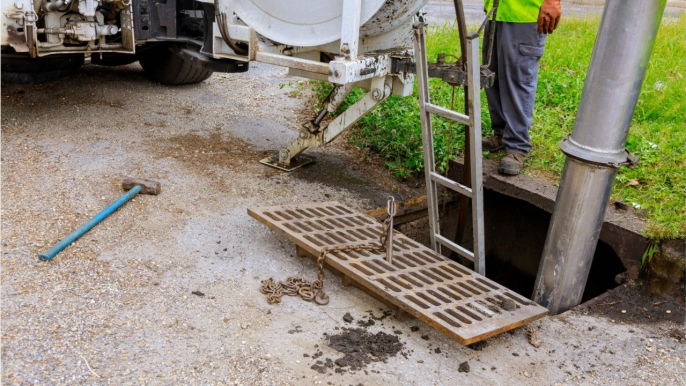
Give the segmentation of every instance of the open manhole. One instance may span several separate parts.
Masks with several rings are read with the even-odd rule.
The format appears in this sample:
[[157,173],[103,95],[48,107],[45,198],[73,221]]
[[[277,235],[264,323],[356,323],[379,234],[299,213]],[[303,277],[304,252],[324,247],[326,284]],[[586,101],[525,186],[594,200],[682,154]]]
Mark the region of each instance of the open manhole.
[[[394,235],[394,256],[392,264],[386,261],[384,252],[352,251],[331,253],[326,256],[325,266],[343,277],[345,282],[354,284],[369,294],[414,316],[462,344],[467,345],[544,317],[547,312],[545,308],[441,255],[397,232]],[[318,255],[321,249],[327,247],[377,243],[383,229],[382,225],[369,216],[353,211],[335,202],[328,203],[252,208],[248,209],[249,214],[295,244],[313,258]]]
[[[486,276],[492,280],[527,298],[531,298],[545,242],[551,217],[550,213],[526,201],[484,188],[484,205],[486,268]],[[616,276],[623,273],[627,270],[617,252],[601,238],[597,245],[583,297],[582,302],[592,299],[617,286]],[[447,202],[440,217],[445,220],[440,226],[446,237],[454,241],[456,224],[459,213],[459,202]],[[407,223],[396,228],[407,234],[405,229],[409,228],[413,230],[412,237],[419,242],[425,242],[420,235],[428,234],[428,219],[425,209],[422,217],[416,217],[411,227]],[[471,225],[468,221],[461,243],[467,249],[472,248]],[[623,252],[636,252],[631,248],[627,247]],[[453,254],[449,256],[459,262],[459,257]],[[468,268],[470,262],[463,262]],[[639,258],[642,251],[638,251]]]

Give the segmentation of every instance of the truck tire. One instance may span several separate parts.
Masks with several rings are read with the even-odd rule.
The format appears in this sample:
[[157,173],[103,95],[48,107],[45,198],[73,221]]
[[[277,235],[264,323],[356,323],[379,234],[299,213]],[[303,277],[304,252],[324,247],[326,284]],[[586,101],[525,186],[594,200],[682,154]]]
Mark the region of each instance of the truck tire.
[[179,85],[199,83],[209,78],[213,73],[213,71],[207,70],[182,57],[178,52],[179,48],[176,44],[167,44],[146,51],[140,56],[139,61],[146,73],[155,80],[163,84],[170,85]]
[[84,55],[51,55],[43,57],[32,58],[27,55],[15,54],[2,54],[1,69],[1,78],[3,82],[25,84],[34,84],[51,82],[72,73],[84,64]]

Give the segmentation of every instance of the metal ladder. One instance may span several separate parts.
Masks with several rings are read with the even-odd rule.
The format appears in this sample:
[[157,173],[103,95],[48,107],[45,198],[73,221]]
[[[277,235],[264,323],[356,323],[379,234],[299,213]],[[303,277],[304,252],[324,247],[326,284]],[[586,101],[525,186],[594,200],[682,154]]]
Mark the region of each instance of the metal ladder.
[[[440,255],[442,246],[474,262],[474,270],[480,274],[485,275],[484,223],[483,204],[481,129],[481,102],[480,98],[481,82],[479,58],[479,34],[467,35],[465,56],[467,65],[468,108],[469,116],[430,103],[428,64],[426,45],[425,24],[421,22],[414,25],[415,46],[420,114],[421,118],[422,135],[428,207],[431,247]],[[432,114],[469,126],[470,171],[472,184],[471,188],[443,176],[436,172],[432,125]],[[438,199],[438,184],[471,198],[472,202],[472,217],[474,248],[472,252],[442,236],[440,230]]]

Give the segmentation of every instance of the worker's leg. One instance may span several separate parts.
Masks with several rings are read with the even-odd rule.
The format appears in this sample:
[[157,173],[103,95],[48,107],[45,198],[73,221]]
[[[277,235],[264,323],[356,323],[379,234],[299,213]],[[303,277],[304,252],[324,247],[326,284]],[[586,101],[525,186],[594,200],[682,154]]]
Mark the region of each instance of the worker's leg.
[[[492,72],[496,73],[496,78],[493,86],[485,90],[486,93],[493,132],[495,136],[501,137],[506,124],[502,108],[499,84],[498,61],[499,52],[501,49],[498,37],[501,22],[497,22],[496,33],[494,39],[489,68]],[[482,60],[484,64],[488,64],[488,49],[490,42],[490,23],[484,32],[485,36],[483,45]]]
[[502,133],[502,139],[507,151],[513,153],[528,154],[531,147],[529,134],[529,130],[532,120],[535,96],[537,84],[538,64],[540,58],[543,54],[546,35],[537,33],[537,23],[511,23],[499,22],[497,34],[498,38],[498,91],[500,95],[500,105],[505,124]]

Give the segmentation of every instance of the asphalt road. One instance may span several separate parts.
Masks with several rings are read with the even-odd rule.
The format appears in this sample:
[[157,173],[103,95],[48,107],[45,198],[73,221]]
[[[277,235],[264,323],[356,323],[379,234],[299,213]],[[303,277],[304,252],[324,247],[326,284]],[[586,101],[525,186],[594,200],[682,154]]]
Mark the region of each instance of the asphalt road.
[[[430,25],[442,25],[446,23],[451,23],[455,21],[455,14],[453,1],[449,0],[429,0],[425,8],[427,15],[427,20]],[[594,5],[586,5],[574,4],[567,1],[562,1],[562,8],[563,13],[562,20],[564,24],[564,18],[569,16],[580,17],[601,15],[603,10],[602,6]],[[472,24],[481,23],[485,17],[483,9],[484,0],[463,0],[463,6],[467,23]],[[677,17],[685,12],[683,8],[667,8],[665,11],[665,16],[670,17]]]

